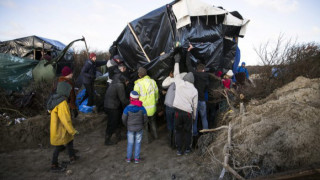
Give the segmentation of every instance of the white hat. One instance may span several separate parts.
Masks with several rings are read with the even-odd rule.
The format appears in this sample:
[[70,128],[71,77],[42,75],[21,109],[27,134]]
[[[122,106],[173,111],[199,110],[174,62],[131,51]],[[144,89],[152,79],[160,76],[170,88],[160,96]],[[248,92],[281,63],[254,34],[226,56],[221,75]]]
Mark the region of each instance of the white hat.
[[232,70],[230,70],[225,74],[228,76],[232,77],[233,75],[233,74]]

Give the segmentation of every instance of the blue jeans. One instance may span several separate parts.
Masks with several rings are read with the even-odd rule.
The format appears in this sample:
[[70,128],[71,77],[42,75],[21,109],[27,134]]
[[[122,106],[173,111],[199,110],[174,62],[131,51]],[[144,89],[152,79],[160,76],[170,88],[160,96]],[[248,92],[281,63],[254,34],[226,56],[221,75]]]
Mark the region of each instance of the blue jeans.
[[167,128],[169,131],[173,131],[174,129],[174,117],[175,111],[173,107],[166,106],[166,116],[167,124]]
[[127,146],[127,159],[131,159],[132,155],[133,147],[134,144],[135,146],[135,150],[134,159],[140,159],[140,150],[142,138],[143,132],[143,130],[141,130],[137,132],[128,131],[127,134],[128,143]]
[[202,128],[204,129],[208,129],[207,113],[206,110],[206,102],[204,101],[198,101],[198,103],[196,119],[193,124],[193,136],[197,136],[198,134],[198,129],[197,127],[199,112],[201,117],[202,123]]

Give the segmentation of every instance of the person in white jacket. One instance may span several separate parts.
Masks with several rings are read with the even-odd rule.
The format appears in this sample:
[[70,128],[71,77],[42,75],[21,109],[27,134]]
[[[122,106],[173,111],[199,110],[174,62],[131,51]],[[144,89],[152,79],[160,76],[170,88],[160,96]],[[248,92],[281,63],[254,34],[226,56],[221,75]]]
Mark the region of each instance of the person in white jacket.
[[[169,133],[168,135],[169,145],[173,148],[175,147],[174,138],[175,140],[174,129],[174,120],[175,110],[173,106],[173,103],[175,95],[175,89],[176,89],[174,81],[173,71],[171,71],[168,77],[163,81],[162,85],[163,89],[167,89],[167,90],[164,103],[165,104],[166,118],[167,124],[167,128]],[[183,78],[187,73],[186,74],[185,72],[180,74],[180,77]]]
[[178,52],[174,57],[175,61],[174,70],[174,81],[176,88],[175,95],[173,103],[173,107],[175,108],[175,127],[176,137],[177,155],[182,155],[183,153],[182,149],[183,145],[182,142],[184,142],[184,154],[188,155],[191,151],[192,139],[192,124],[196,117],[197,108],[198,102],[198,92],[194,85],[194,77],[192,72],[187,73],[183,78],[180,75],[179,68],[179,64],[181,57]]

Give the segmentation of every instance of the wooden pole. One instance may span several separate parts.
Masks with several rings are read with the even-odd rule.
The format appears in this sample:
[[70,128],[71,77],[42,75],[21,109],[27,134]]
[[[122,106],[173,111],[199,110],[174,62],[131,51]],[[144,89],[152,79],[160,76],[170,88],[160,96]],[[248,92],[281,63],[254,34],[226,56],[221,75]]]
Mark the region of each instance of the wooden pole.
[[130,30],[134,36],[134,37],[137,42],[139,46],[142,50],[144,54],[148,61],[149,63],[150,61],[150,60],[145,51],[144,50],[144,49],[141,44],[138,38],[133,30],[133,28],[132,28],[130,23],[128,23],[128,28],[129,26]]

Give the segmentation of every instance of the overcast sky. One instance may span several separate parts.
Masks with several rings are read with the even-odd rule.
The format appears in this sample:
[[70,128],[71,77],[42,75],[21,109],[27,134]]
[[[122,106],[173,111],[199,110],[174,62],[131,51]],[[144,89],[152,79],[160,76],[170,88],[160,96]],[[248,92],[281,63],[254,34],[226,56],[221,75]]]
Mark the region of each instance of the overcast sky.
[[[58,40],[67,45],[71,41],[85,36],[90,50],[107,51],[109,47],[129,22],[159,7],[171,2],[170,0],[119,0],[115,1],[101,0],[57,0],[53,1],[45,0],[0,0],[0,20],[1,24],[0,33],[0,41],[9,40],[32,35],[36,35],[47,38]],[[259,64],[259,60],[252,48],[268,41],[274,42],[281,32],[288,38],[297,38],[299,42],[320,42],[320,1],[314,0],[211,0],[201,0],[216,6],[223,6],[226,10],[231,11],[237,10],[245,18],[250,20],[246,36],[239,41],[239,45],[241,50],[241,61],[245,61],[250,65],[254,65]],[[77,49],[84,48],[83,43],[79,42],[73,46]]]

